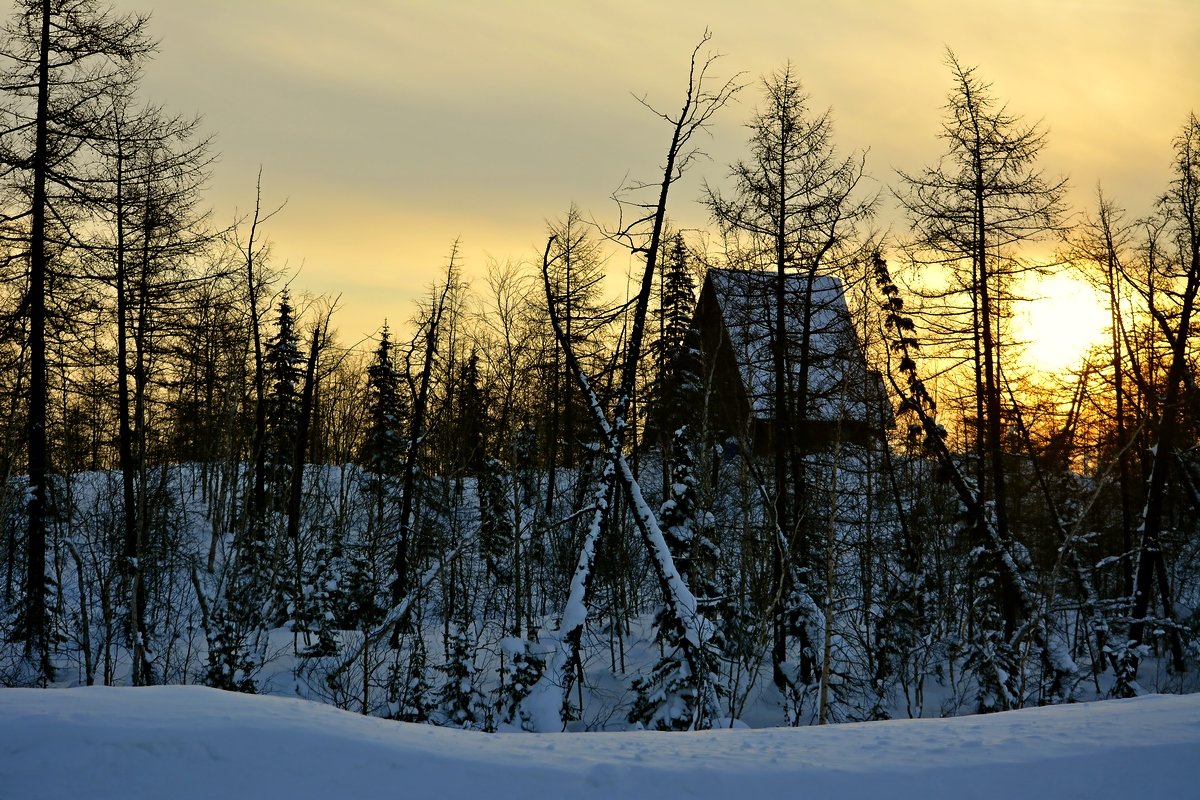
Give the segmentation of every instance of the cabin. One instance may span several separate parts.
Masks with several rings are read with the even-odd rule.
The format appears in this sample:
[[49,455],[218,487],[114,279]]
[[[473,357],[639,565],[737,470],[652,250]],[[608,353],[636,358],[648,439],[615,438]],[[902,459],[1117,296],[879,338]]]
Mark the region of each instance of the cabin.
[[[785,276],[785,362],[796,446],[802,450],[823,447],[837,441],[867,444],[880,438],[894,420],[879,371],[869,369],[847,305],[842,282],[833,276],[791,273]],[[707,388],[708,427],[717,437],[749,446],[759,455],[771,452],[774,433],[775,379],[774,359],[777,274],[773,272],[714,268],[708,271],[694,312],[693,325],[698,334],[703,383]]]

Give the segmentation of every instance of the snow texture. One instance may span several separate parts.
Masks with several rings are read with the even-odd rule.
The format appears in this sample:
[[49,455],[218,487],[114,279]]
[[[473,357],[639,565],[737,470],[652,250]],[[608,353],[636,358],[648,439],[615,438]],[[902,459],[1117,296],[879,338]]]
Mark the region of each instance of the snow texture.
[[386,721],[299,700],[176,686],[144,688],[0,689],[0,796],[16,798],[260,798],[421,797],[501,799],[543,797],[598,798],[728,797],[963,798],[1066,797],[1192,797],[1200,777],[1200,695],[1160,696],[1042,708],[975,717],[859,723],[818,728],[708,731],[695,733],[485,734]]
[[[812,280],[809,359],[810,419],[829,421],[846,420],[869,421],[864,392],[876,390],[876,379],[868,375],[840,281],[835,276],[815,275]],[[707,274],[752,408],[756,417],[769,420],[773,406],[773,346],[775,326],[774,294],[777,276],[774,272],[713,268]],[[790,369],[800,371],[807,276],[793,272],[785,277],[786,321]]]

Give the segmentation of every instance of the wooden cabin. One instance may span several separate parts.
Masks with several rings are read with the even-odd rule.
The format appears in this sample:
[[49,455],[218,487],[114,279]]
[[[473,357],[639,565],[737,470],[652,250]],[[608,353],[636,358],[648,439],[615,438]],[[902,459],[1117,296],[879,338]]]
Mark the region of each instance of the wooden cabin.
[[[893,420],[880,373],[869,369],[847,305],[841,281],[831,276],[785,275],[785,359],[796,446],[802,449],[820,448],[838,440],[863,444],[880,437]],[[710,268],[698,298],[693,323],[698,331],[709,428],[718,438],[749,444],[757,455],[771,452],[774,435],[775,377],[774,361],[777,276],[774,272]]]

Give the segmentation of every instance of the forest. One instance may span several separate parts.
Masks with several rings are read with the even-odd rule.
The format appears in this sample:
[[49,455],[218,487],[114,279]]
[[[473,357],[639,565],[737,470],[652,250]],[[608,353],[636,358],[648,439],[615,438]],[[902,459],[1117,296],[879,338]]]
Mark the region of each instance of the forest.
[[[870,189],[868,153],[839,151],[831,114],[813,107],[793,66],[756,80],[718,77],[708,34],[680,57],[679,96],[669,108],[646,107],[661,123],[660,173],[626,180],[611,225],[572,205],[539,233],[545,249],[468,270],[454,242],[426,296],[364,351],[337,340],[337,299],[306,293],[271,257],[269,203],[224,226],[205,209],[217,154],[200,121],[143,100],[139,83],[156,47],[148,15],[120,13],[101,0],[18,0],[0,43],[0,686],[201,684],[236,691],[296,695],[374,716],[480,730],[687,730],[737,725],[793,725],[990,712],[1081,700],[1200,690],[1200,398],[1194,312],[1200,281],[1200,119],[1181,108],[1178,135],[1161,146],[1171,177],[1153,208],[1135,215],[1099,190],[1090,209],[1069,208],[1065,184],[1041,162],[1047,128],[1012,114],[982,75],[947,50],[942,130],[925,167]],[[1013,320],[1031,278],[1065,271],[1106,297],[1107,337],[1070,372],[1049,377],[1026,362]],[[701,232],[673,226],[668,200],[682,176],[701,167],[700,140],[736,95],[747,110],[743,159],[712,167],[702,193],[710,224]],[[903,207],[906,228],[878,224],[884,195]]]

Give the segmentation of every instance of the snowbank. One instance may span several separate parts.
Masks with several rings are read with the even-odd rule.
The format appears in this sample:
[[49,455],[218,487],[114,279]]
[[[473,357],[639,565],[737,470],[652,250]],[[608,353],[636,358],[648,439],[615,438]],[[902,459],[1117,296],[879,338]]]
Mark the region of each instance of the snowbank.
[[970,798],[1188,796],[1200,782],[1200,696],[1158,696],[1019,711],[991,716],[852,724],[818,728],[720,731],[699,733],[479,734],[368,718],[302,700],[231,694],[202,687],[0,690],[0,797],[25,798],[350,798],[713,798],[809,797]]

